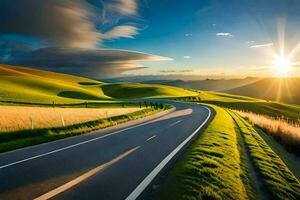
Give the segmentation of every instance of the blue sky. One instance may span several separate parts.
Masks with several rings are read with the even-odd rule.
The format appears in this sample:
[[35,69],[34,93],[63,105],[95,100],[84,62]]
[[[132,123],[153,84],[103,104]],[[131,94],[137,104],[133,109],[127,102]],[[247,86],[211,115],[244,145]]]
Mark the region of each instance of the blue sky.
[[215,74],[220,74],[263,75],[267,76],[270,70],[263,72],[260,68],[265,65],[268,65],[272,58],[268,54],[270,47],[274,51],[278,51],[278,33],[277,28],[283,23],[285,24],[286,40],[286,45],[292,48],[300,39],[299,29],[300,13],[299,14],[300,5],[299,1],[283,0],[263,0],[259,1],[249,0],[228,1],[214,0],[193,0],[185,1],[163,0],[145,1],[140,3],[140,16],[141,20],[137,22],[141,29],[139,34],[133,39],[123,39],[116,41],[112,41],[104,43],[108,47],[135,50],[167,56],[174,59],[173,61],[150,63],[145,64],[150,69],[136,72],[137,74],[150,73],[158,73],[162,70],[170,71],[176,70],[180,73],[181,70],[192,70],[192,73]]
[[[88,76],[104,77],[130,75],[162,75],[177,74],[209,76],[213,75],[224,76],[275,76],[279,73],[274,66],[275,57],[287,57],[300,41],[300,0],[189,0],[185,1],[171,0],[52,0],[46,1],[24,0],[1,0],[0,5],[0,62],[4,63],[28,66]],[[300,76],[297,47],[293,55],[289,59],[292,65],[287,75]],[[285,46],[285,55],[279,55],[281,47]]]

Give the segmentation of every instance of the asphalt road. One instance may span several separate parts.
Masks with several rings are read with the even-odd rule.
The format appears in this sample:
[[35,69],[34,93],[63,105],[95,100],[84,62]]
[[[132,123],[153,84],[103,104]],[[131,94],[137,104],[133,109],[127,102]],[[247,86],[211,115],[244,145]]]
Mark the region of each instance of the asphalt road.
[[202,127],[206,124],[211,116],[211,112],[206,108],[201,106],[181,103],[171,103],[176,107],[175,111],[159,118],[135,125],[132,125],[126,128],[126,124],[116,128],[111,132],[97,131],[91,134],[83,135],[6,153],[0,154],[0,199],[60,199],[101,199],[105,200],[134,199],[138,198],[143,191],[148,187],[151,182],[174,156],[185,147],[189,140],[200,132]]

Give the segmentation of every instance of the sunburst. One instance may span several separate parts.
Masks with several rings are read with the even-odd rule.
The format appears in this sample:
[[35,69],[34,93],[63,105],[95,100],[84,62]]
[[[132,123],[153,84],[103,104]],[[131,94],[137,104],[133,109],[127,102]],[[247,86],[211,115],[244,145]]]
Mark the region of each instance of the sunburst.
[[280,75],[285,75],[291,70],[292,64],[290,60],[288,59],[290,58],[280,56],[276,58],[275,57],[275,61],[274,66],[277,71]]

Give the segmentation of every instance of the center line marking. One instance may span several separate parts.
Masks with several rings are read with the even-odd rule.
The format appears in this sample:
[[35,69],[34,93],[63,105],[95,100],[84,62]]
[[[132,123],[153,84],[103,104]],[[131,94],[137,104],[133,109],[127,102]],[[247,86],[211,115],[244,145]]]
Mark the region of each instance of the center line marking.
[[178,120],[178,121],[173,123],[170,125],[168,126],[170,127],[175,125],[181,122],[182,122],[182,120]]
[[43,195],[42,195],[38,197],[34,199],[36,200],[46,200],[51,198],[65,191],[78,184],[97,173],[102,172],[111,166],[127,156],[135,151],[140,148],[140,146],[136,146],[138,147],[133,148],[118,156],[112,160],[93,169],[68,182],[63,185],[52,190]]
[[154,135],[152,136],[145,141],[150,141],[150,140],[155,138],[157,135]]

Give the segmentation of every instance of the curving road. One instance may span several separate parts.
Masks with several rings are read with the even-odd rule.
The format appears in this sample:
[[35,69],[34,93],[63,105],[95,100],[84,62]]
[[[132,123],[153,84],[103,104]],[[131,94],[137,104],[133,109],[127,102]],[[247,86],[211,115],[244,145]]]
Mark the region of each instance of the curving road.
[[201,131],[200,129],[208,122],[211,117],[211,113],[209,109],[201,106],[189,104],[172,102],[177,110],[155,119],[141,123],[141,120],[127,123],[111,128],[94,132],[90,134],[83,135],[6,153],[0,154],[0,199],[100,199],[111,200],[127,199],[129,200],[138,198],[151,182],[166,165],[179,151],[183,149],[192,138]]

